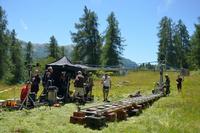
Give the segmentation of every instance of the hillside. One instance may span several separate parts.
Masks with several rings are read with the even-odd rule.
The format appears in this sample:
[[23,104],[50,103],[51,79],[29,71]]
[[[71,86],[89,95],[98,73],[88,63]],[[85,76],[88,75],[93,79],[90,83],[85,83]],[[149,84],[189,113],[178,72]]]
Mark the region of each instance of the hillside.
[[[39,59],[37,58],[42,58],[47,57],[48,53],[47,48],[46,49],[47,44],[33,43],[34,51],[33,49],[34,53],[33,54],[34,58]],[[121,57],[121,60],[124,68],[125,67],[131,69],[133,69],[137,67],[137,64],[133,61],[124,57]],[[71,55],[73,50],[73,45],[61,45],[59,46],[64,46],[65,48],[65,53],[68,58],[71,59]],[[27,42],[21,41],[20,41],[22,45],[22,46],[24,49],[27,44]]]
[[[44,44],[40,43],[32,43],[33,45],[33,57],[36,58],[43,58],[48,56],[47,45],[47,43],[42,43]],[[65,53],[68,58],[71,58],[71,54],[73,47],[73,45],[61,45],[59,46],[64,46],[65,48]],[[23,41],[20,41],[22,45],[23,50],[26,46],[27,44],[27,42]]]

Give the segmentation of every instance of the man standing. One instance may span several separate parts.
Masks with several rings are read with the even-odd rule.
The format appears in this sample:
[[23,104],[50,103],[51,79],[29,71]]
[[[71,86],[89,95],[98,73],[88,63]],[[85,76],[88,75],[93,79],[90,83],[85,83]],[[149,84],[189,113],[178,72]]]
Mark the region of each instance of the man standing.
[[[86,81],[86,88],[85,86],[86,92],[86,98],[87,98],[91,99],[92,93],[92,89],[94,85],[93,80],[92,73],[90,72],[88,77]],[[89,94],[89,95],[88,96],[88,94]]]
[[41,80],[39,75],[38,70],[35,70],[35,73],[33,77],[32,76],[32,81],[31,92],[34,92],[37,96],[38,90],[39,92],[39,88],[40,80]]
[[183,80],[180,76],[179,74],[177,80],[176,78],[178,92],[181,92],[182,88],[182,82]]
[[109,90],[111,87],[111,80],[110,76],[107,75],[109,74],[105,74],[102,78],[103,90],[103,94],[104,102],[110,102],[108,99]]
[[84,102],[85,102],[84,95],[85,95],[84,86],[84,76],[83,76],[81,71],[78,71],[78,75],[76,76],[74,84],[75,90],[75,92],[74,97],[77,98],[75,97],[80,96],[83,101]]
[[166,74],[165,77],[166,80],[165,80],[166,94],[168,97],[170,93],[170,80],[168,74]]
[[47,68],[47,72],[46,70],[42,79],[42,83],[44,88],[43,93],[43,94],[47,94],[47,90],[49,86],[53,86],[54,82],[53,73],[53,69],[51,66]]

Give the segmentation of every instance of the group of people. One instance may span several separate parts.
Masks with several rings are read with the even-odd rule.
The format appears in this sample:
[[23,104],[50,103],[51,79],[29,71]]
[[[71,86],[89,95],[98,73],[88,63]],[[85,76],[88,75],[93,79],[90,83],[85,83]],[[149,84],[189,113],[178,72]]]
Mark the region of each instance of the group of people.
[[[168,75],[167,73],[165,76],[165,81],[163,85],[162,84],[160,88],[160,85],[158,81],[155,85],[155,90],[154,88],[153,93],[157,93],[157,91],[160,91],[164,93],[165,94],[167,95],[165,96],[169,96],[170,92],[170,79]],[[183,79],[179,74],[176,80],[177,88],[178,92],[181,92],[182,90],[182,85]]]
[[82,101],[83,102],[84,102],[88,99],[86,98],[91,98],[92,94],[92,89],[94,85],[92,75],[92,73],[89,73],[88,77],[87,75],[84,76],[81,71],[78,71],[78,73],[75,79],[74,84],[75,91],[73,96],[73,100],[74,99],[80,98]]
[[[93,78],[92,79],[92,74],[90,71],[89,75],[87,75],[84,77],[81,71],[78,71],[78,73],[76,77],[74,82],[75,92],[73,97],[76,98],[78,97],[81,98],[81,99],[84,103],[86,99],[87,101],[87,98],[91,98],[92,96],[92,89],[94,85]],[[111,85],[111,80],[110,76],[107,75],[109,74],[104,74],[102,78],[102,87],[104,102],[111,102],[108,99],[109,89],[110,91]]]
[[[44,74],[42,78],[40,78],[38,69],[37,71],[36,69],[31,79],[32,80],[28,80],[23,88],[22,87],[20,98],[22,102],[28,97],[26,96],[31,94],[36,96],[33,99],[35,100],[39,90],[39,85],[42,80],[43,89],[42,94],[47,94],[48,92],[48,88],[51,86],[56,86],[58,89],[58,95],[60,95],[65,98],[65,99],[70,97],[70,93],[69,89],[70,85],[70,81],[71,77],[65,72],[61,72],[59,78],[56,78],[59,76],[55,74],[52,67],[48,67]],[[76,98],[80,98],[81,99],[85,102],[87,100],[91,100],[92,98],[92,92],[94,84],[94,83],[91,71],[87,74],[84,74],[80,71],[78,71],[74,81],[74,86],[75,90],[72,98],[75,100]],[[109,91],[111,87],[111,80],[110,76],[107,75],[109,74],[104,74],[102,78],[102,83],[103,101],[105,102],[109,102],[108,97]]]
[[[70,81],[71,77],[65,72],[61,72],[59,78],[55,76],[54,72],[52,67],[48,67],[44,74],[42,78],[42,83],[44,88],[42,93],[47,95],[48,91],[48,87],[51,86],[56,86],[58,89],[58,95],[61,95],[65,99],[70,98],[70,93],[69,89],[70,85]],[[92,73],[84,74],[80,71],[78,71],[74,81],[74,86],[75,90],[72,98],[75,100],[76,98],[80,99],[84,102],[87,100],[91,100],[92,96],[92,92],[94,84]],[[23,102],[26,98],[28,93],[36,96],[39,90],[39,85],[41,81],[41,80],[38,69],[37,71],[36,69],[31,79],[31,82],[30,80],[26,82],[26,84],[22,89],[20,98]],[[109,92],[111,88],[111,77],[107,74],[106,73],[102,76],[101,85],[102,83],[103,101],[106,102],[110,102],[108,99]],[[168,75],[166,73],[165,77],[165,81],[161,88],[159,83],[156,83],[156,87],[159,88],[163,92],[168,96],[170,93],[170,79]],[[178,92],[181,92],[183,79],[179,74],[176,80]],[[156,92],[155,91],[159,90],[159,89],[154,89],[154,94]]]

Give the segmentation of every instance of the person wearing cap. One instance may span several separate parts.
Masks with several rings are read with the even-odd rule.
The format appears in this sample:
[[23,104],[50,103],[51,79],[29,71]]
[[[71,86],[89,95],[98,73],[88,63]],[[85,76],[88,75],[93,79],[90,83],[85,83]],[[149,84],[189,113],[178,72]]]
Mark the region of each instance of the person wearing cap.
[[81,71],[78,71],[78,73],[75,79],[74,83],[75,91],[74,96],[75,98],[79,96],[79,98],[80,96],[83,101],[84,102],[85,101],[84,97],[85,93],[84,86],[84,76],[83,76]]
[[169,74],[165,74],[165,80],[166,78],[165,83],[166,93],[167,97],[170,93],[170,79],[168,75]]
[[54,84],[53,73],[53,69],[50,65],[50,67],[48,67],[44,74],[43,78],[42,79],[42,83],[44,88],[43,93],[46,94],[47,92],[48,87],[53,85]]
[[27,81],[25,85],[25,86],[22,87],[20,97],[21,102],[22,102],[26,99],[28,94],[29,94],[31,88],[31,84],[33,84],[29,81]]
[[109,74],[105,74],[102,78],[102,82],[101,82],[103,86],[103,96],[104,100],[102,101],[106,102],[110,102],[108,99],[109,89],[110,91],[111,85],[111,80],[110,76],[107,75]]

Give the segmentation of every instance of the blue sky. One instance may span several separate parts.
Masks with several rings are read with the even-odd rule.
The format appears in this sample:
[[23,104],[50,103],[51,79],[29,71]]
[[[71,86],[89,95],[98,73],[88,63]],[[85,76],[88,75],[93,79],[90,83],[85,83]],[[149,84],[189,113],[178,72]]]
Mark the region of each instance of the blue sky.
[[34,43],[44,43],[49,42],[50,36],[54,35],[56,38],[59,44],[63,45],[72,44],[70,33],[70,31],[75,31],[74,27],[74,23],[78,21],[79,17],[81,17],[83,13],[83,9],[85,5],[90,9],[96,12],[98,16],[99,28],[100,33],[103,33],[105,31],[107,24],[106,19],[112,10],[116,15],[119,22],[119,26],[122,35],[126,40],[124,44],[127,45],[123,54],[123,56],[128,58],[139,63],[144,62],[153,61],[157,60],[157,55],[158,41],[157,34],[158,30],[157,28],[159,22],[163,16],[167,16],[171,18],[176,22],[180,19],[182,19],[188,29],[190,36],[194,31],[194,23],[197,23],[197,17],[200,16],[200,0],[0,0],[0,4],[6,11],[8,22],[8,28],[16,30],[18,38],[25,41],[30,41]]

